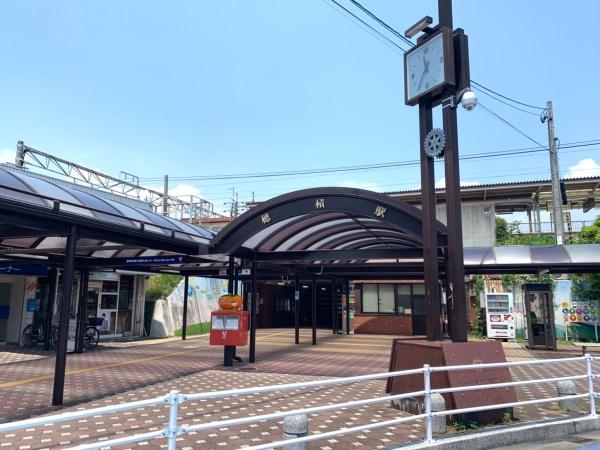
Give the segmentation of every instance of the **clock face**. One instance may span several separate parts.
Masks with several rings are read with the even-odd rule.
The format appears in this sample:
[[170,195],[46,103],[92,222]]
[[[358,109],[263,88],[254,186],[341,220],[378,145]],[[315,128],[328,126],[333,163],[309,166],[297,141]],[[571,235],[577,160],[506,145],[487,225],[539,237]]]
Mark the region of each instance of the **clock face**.
[[444,34],[440,33],[416,48],[406,56],[406,96],[408,101],[445,83],[444,38]]

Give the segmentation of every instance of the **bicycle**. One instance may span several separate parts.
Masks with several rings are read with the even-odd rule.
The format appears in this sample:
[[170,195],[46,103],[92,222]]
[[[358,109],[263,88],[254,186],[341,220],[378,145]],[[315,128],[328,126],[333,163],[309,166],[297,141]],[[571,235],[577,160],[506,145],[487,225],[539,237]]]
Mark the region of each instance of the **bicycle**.
[[[40,324],[35,327],[31,324],[23,329],[22,338],[22,342],[25,347],[31,348],[35,347],[39,343],[45,341],[44,327]],[[52,349],[56,349],[56,344],[58,337],[58,330],[56,326],[52,326],[50,333],[50,345]]]
[[87,326],[84,333],[83,340],[83,345],[86,350],[90,350],[96,347],[99,341],[99,332],[95,326]]

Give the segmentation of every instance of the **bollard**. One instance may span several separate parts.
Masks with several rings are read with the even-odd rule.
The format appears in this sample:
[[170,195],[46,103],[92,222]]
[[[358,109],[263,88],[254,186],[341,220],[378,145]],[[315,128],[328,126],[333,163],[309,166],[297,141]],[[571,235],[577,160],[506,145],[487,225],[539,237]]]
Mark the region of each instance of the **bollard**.
[[[576,395],[576,386],[574,382],[570,380],[566,380],[562,381],[558,381],[556,384],[558,396],[559,397],[574,395]],[[580,412],[579,403],[579,399],[567,399],[565,400],[559,400],[559,405],[560,409],[572,412]]]
[[[442,434],[447,432],[447,426],[446,422],[447,416],[434,416],[432,419],[432,432],[438,434]],[[431,395],[431,412],[446,411],[445,398],[440,394],[435,393]]]
[[[283,439],[290,439],[307,436],[308,434],[308,420],[306,414],[297,414],[295,415],[287,416],[284,418],[283,429]],[[311,445],[307,442],[301,443],[286,445],[281,448],[284,450],[308,450]]]

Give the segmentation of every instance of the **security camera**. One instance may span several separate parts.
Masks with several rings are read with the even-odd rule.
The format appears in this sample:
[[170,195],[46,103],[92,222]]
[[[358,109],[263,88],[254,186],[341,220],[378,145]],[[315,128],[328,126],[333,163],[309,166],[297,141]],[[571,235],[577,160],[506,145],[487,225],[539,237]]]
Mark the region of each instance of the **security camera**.
[[463,107],[464,108],[469,111],[473,110],[477,105],[478,102],[476,94],[472,91],[470,90],[466,90],[462,95],[460,101]]

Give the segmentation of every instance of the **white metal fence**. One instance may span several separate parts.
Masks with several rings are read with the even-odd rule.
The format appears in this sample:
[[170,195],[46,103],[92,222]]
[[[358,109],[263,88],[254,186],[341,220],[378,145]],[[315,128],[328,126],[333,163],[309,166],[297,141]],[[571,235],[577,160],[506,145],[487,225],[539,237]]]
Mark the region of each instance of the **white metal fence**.
[[[599,395],[594,392],[594,378],[593,361],[599,359],[587,355],[579,357],[469,365],[431,367],[427,365],[417,369],[314,381],[186,394],[174,390],[164,396],[138,401],[29,419],[16,422],[0,424],[0,434],[19,429],[26,429],[47,425],[163,404],[169,406],[169,422],[163,429],[145,433],[94,442],[73,447],[78,450],[107,448],[166,437],[169,450],[176,450],[176,438],[183,434],[270,420],[275,420],[298,414],[310,414],[387,402],[396,399],[423,397],[424,413],[394,418],[388,420],[351,427],[258,445],[242,447],[246,450],[269,449],[319,440],[405,423],[424,420],[425,426],[424,442],[434,443],[432,423],[434,417],[555,402],[573,399],[587,399],[589,404],[588,415],[596,418],[596,399]],[[183,402],[290,390],[347,384],[417,374],[423,374],[423,390],[408,393],[384,396],[325,405],[209,422],[191,425],[178,423],[178,406]],[[438,394],[521,386],[543,383],[553,383],[566,380],[586,380],[586,393],[465,408],[432,412],[431,395]],[[540,365],[563,364],[567,362],[582,362],[585,366],[584,373],[559,377],[534,379],[490,384],[431,389],[431,374],[438,372],[444,372]]]

